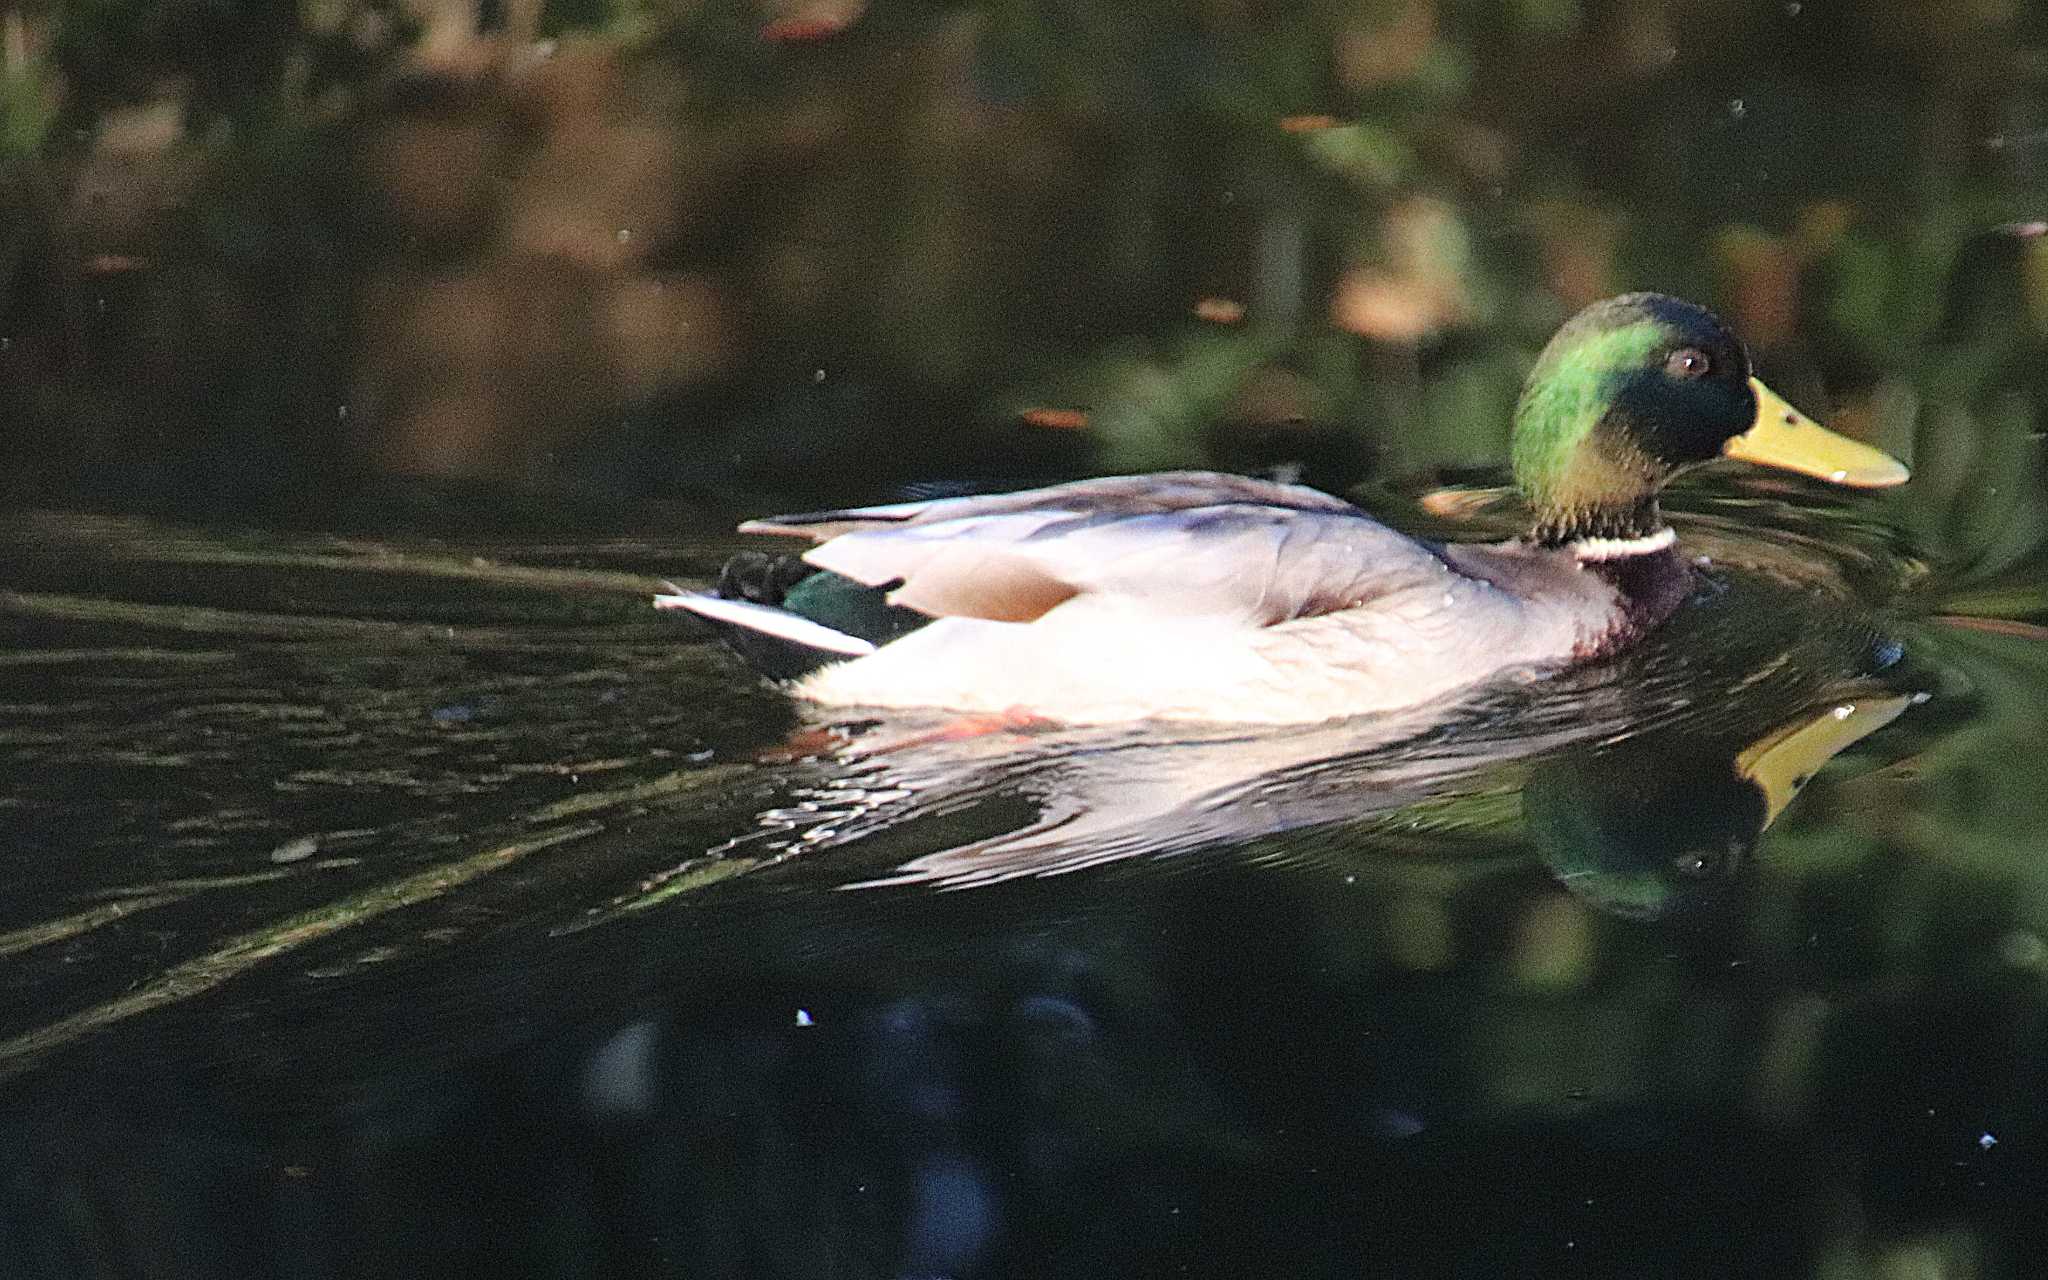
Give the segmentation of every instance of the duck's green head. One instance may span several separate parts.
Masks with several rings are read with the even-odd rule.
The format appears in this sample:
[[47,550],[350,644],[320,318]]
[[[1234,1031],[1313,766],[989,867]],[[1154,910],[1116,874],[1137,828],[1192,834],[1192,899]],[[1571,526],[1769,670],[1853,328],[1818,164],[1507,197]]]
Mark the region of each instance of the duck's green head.
[[1883,452],[1829,432],[1798,413],[1754,377],[1747,349],[1710,311],[1670,296],[1638,292],[1596,303],[1566,323],[1539,356],[1515,412],[1513,457],[1516,480],[1535,509],[1534,539],[1549,545],[1598,542],[1619,552],[1669,544],[1655,496],[1671,475],[1725,455],[1857,487],[1886,487],[1906,480],[1906,468]]

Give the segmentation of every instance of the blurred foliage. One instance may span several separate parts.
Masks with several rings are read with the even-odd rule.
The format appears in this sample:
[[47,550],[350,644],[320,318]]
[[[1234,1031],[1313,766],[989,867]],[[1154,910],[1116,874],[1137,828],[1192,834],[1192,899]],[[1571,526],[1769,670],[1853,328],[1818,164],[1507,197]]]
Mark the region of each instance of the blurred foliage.
[[1928,480],[1900,502],[1918,532],[1962,562],[2013,563],[2037,538],[2035,521],[1968,500],[1990,475],[2038,475],[2039,353],[2048,292],[2026,221],[2041,213],[2048,140],[2048,19],[2028,6],[1537,3],[1526,0],[1162,0],[1111,6],[852,0],[326,0],[294,6],[213,0],[99,0],[8,10],[0,126],[8,215],[0,234],[0,453],[11,493],[276,518],[332,508],[378,475],[412,475],[622,497],[883,490],[911,480],[1032,480],[1092,470],[1203,464],[1298,475],[1331,487],[1498,464],[1520,373],[1555,323],[1591,298],[1633,287],[1664,287],[1722,307],[1788,395],[1920,460]]

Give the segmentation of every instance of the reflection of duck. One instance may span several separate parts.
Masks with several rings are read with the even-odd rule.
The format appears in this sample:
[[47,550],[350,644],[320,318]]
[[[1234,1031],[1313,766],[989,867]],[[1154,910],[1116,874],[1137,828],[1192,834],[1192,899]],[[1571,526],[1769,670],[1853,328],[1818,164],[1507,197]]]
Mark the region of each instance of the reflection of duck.
[[805,561],[940,621],[883,642],[838,628],[822,605],[853,590],[830,578],[752,600],[677,594],[659,602],[777,638],[818,666],[796,684],[797,693],[827,704],[1015,709],[1078,723],[1144,719],[1301,722],[1415,705],[1513,666],[1563,664],[1621,650],[1665,618],[1690,589],[1691,575],[1657,506],[1657,492],[1676,471],[1726,455],[1861,487],[1896,484],[1907,474],[1892,458],[1808,422],[1754,378],[1744,346],[1706,310],[1669,297],[1637,293],[1598,304],[1568,322],[1540,356],[1515,413],[1514,472],[1536,515],[1526,537],[1494,545],[1420,544],[1376,523],[1351,504],[1308,489],[1198,472],[1087,481],[1023,493],[771,518],[742,528],[817,539]]
[[1825,761],[1895,719],[1913,700],[1910,694],[1869,689],[1828,699],[1744,747],[1686,735],[1652,734],[1594,753],[1553,757],[1534,768],[1522,792],[1522,806],[1529,833],[1545,863],[1574,894],[1605,911],[1637,918],[1656,917],[1718,897],[1742,871],[1762,834]]

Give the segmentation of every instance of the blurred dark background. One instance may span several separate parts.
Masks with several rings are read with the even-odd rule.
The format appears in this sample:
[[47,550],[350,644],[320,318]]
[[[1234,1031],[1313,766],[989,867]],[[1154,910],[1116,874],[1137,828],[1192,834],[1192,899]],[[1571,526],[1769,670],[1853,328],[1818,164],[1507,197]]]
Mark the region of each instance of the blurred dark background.
[[[1923,453],[1930,360],[1966,334],[1976,365],[2039,350],[2048,268],[2030,219],[2048,213],[2048,10],[2010,1],[1162,0],[1120,4],[850,0],[308,0],[31,0],[0,8],[0,487],[6,499],[276,522],[343,518],[366,496],[417,483],[631,512],[635,502],[886,490],[911,481],[1022,482],[1087,472],[1201,464],[1303,477],[1332,488],[1498,463],[1518,378],[1554,324],[1590,299],[1635,287],[1667,288],[1721,307],[1759,351],[1767,377],[1795,402],[1904,454]],[[1983,431],[1956,430],[1927,504],[1987,463]]]

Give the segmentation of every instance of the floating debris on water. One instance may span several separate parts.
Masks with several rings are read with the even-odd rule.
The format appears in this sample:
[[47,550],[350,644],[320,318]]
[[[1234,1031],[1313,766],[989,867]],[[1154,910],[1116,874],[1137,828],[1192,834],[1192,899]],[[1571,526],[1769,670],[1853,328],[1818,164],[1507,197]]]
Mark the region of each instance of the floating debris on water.
[[319,853],[320,843],[319,837],[312,835],[305,835],[288,840],[274,848],[269,855],[269,861],[278,864],[286,864],[302,861]]

